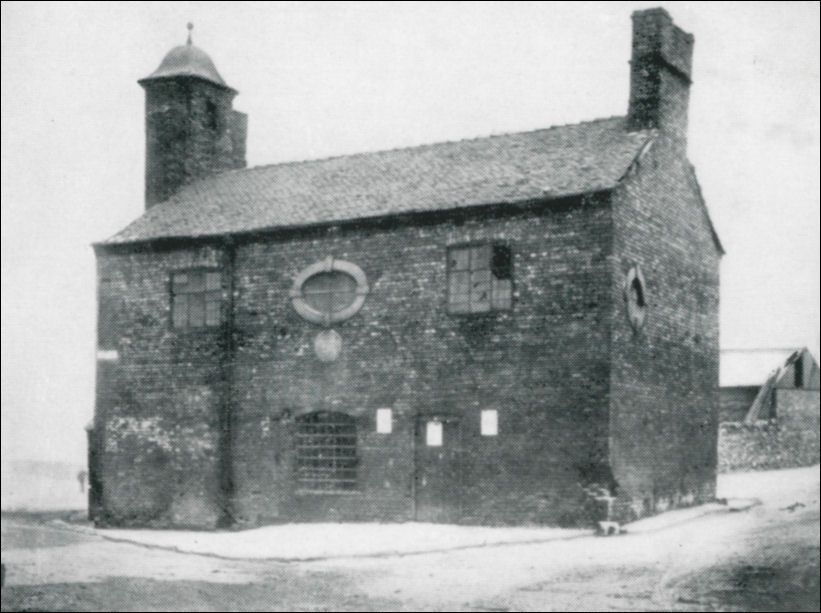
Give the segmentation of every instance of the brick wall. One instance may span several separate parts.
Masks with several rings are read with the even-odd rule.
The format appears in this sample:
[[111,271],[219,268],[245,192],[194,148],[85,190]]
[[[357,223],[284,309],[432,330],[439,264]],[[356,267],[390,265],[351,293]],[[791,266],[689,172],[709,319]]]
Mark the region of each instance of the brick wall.
[[631,67],[631,83],[628,116],[628,124],[631,129],[657,128],[664,130],[667,136],[683,150],[687,139],[687,123],[689,92],[692,66],[693,37],[676,26],[667,12],[659,7],[632,13],[633,29]]
[[197,78],[163,79],[142,81],[146,91],[146,207],[167,199],[183,185],[193,180],[227,169],[245,167],[245,139],[247,127],[247,117],[231,108],[234,92]]
[[[612,311],[611,446],[610,457],[620,494],[619,513],[623,519],[709,499],[714,495],[718,417],[718,328],[719,256],[688,161],[678,154],[680,144],[660,134],[653,146],[641,156],[614,195],[615,256],[612,260]],[[634,265],[640,266],[646,281],[646,317],[644,327],[635,332],[625,314],[624,283],[626,272]]]
[[[169,271],[196,265],[222,265],[229,257],[222,247],[185,248],[129,254],[99,253],[100,299],[118,305],[99,332],[119,349],[119,362],[107,363],[99,387],[98,423],[104,432],[104,507],[111,522],[215,525],[224,509],[219,482],[232,490],[228,512],[233,522],[245,525],[293,519],[412,519],[414,510],[414,434],[416,415],[447,414],[460,422],[458,461],[451,467],[457,516],[463,521],[486,523],[523,522],[576,523],[585,499],[581,486],[606,474],[608,408],[611,217],[606,199],[592,197],[501,217],[487,214],[395,224],[384,228],[351,225],[240,242],[227,249],[233,252],[234,352],[230,388],[230,474],[227,482],[219,466],[219,423],[221,370],[217,336],[179,334],[169,327]],[[312,344],[321,327],[300,319],[287,296],[297,272],[329,255],[356,263],[367,275],[371,291],[360,313],[335,328],[342,337],[342,355],[331,364],[318,361]],[[300,414],[317,410],[341,411],[354,417],[358,426],[359,486],[355,492],[329,495],[300,494],[294,481],[295,421]],[[446,245],[495,239],[509,243],[514,257],[514,310],[468,317],[447,314]],[[479,416],[482,409],[499,410],[499,436],[480,437]],[[375,433],[375,409],[392,408],[395,422],[392,434]]]
[[219,249],[206,247],[164,252],[138,251],[133,253],[100,255],[97,259],[98,297],[101,305],[98,326],[99,349],[117,352],[117,358],[98,361],[95,433],[101,488],[97,522],[118,524],[214,526],[221,517],[218,410],[220,394],[219,330],[192,335],[176,334],[171,328],[169,303],[171,270],[200,266],[222,266],[225,257]]

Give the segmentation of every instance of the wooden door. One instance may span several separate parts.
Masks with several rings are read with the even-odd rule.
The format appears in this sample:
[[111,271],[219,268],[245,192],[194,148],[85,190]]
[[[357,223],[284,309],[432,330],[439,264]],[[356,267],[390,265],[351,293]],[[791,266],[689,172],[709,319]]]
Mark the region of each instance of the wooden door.
[[415,432],[415,474],[416,520],[432,522],[457,522],[461,515],[461,430],[459,422],[454,419],[435,417],[422,417],[417,420]]

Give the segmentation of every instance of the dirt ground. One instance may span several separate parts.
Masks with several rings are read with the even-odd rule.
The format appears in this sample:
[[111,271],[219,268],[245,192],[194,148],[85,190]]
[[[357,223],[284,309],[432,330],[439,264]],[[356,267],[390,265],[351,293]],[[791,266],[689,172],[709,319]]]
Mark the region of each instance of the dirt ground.
[[229,559],[211,554],[180,553],[166,548],[114,541],[95,534],[80,533],[40,515],[5,515],[2,522],[2,556],[7,572],[2,594],[2,611],[45,610],[53,611],[274,610],[428,610],[557,611],[561,610],[718,611],[819,611],[819,467],[806,469],[728,476],[723,489],[732,495],[759,499],[760,503],[744,511],[712,513],[656,529],[648,522],[624,535],[603,538],[577,535],[544,543],[487,545],[441,552],[385,556],[342,557],[287,563],[256,559]]

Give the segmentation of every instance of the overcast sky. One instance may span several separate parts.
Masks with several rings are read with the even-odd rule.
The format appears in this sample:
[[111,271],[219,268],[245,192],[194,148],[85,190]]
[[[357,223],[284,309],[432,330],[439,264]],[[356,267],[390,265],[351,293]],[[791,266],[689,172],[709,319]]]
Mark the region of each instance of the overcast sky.
[[[659,5],[655,2],[362,4],[286,3],[29,3],[2,3],[2,456],[84,460],[84,426],[93,415],[95,295],[94,259],[90,244],[114,234],[143,211],[144,93],[135,81],[153,71],[169,49],[185,41],[187,21],[194,21],[194,43],[210,54],[227,83],[240,91],[234,107],[249,114],[248,161],[250,166],[547,127],[626,113],[632,10]],[[726,252],[722,267],[722,347],[778,347],[807,345],[819,353],[819,5],[815,3],[662,2],[679,26],[695,35],[689,153]]]

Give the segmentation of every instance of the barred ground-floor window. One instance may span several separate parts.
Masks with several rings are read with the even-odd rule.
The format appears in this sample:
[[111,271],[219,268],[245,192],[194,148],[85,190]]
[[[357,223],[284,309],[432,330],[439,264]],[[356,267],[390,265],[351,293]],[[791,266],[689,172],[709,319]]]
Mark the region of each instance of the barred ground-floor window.
[[321,491],[348,491],[357,489],[357,432],[355,419],[343,413],[319,411],[302,416],[297,419],[297,442],[296,475],[299,487],[304,490]]

